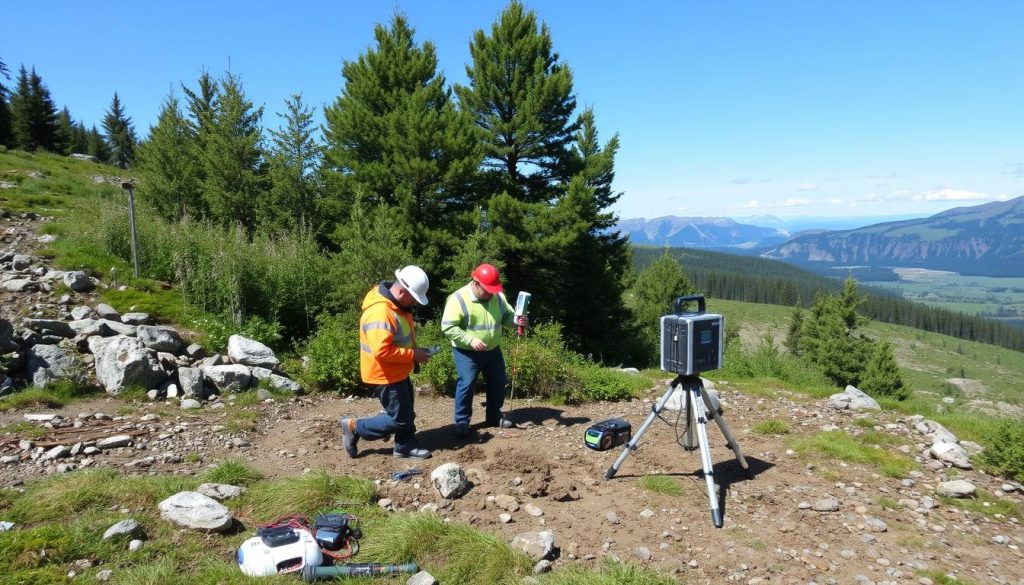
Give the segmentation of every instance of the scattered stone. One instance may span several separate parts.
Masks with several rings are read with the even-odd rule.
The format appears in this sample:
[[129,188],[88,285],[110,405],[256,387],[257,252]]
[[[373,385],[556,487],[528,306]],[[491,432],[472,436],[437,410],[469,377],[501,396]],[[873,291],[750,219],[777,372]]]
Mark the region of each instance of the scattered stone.
[[180,407],[183,411],[184,410],[202,409],[202,405],[199,401],[191,398],[181,400]]
[[64,273],[62,280],[63,280],[64,284],[76,292],[89,292],[95,288],[95,284],[90,277],[83,272],[79,271],[69,271]]
[[468,490],[469,486],[468,480],[462,467],[455,463],[446,463],[435,468],[431,474],[431,482],[442,498],[449,499],[458,498]]
[[132,437],[129,435],[115,435],[97,441],[96,446],[100,449],[111,449],[129,446],[132,441]]
[[140,325],[152,325],[153,322],[149,314],[140,312],[132,312],[122,315],[121,320],[122,323],[126,324],[139,326]]
[[519,504],[515,497],[505,494],[501,494],[494,497],[494,502],[497,507],[508,512],[516,512],[519,508]]
[[219,390],[223,392],[240,392],[246,389],[250,385],[251,379],[250,369],[246,366],[238,364],[221,365],[202,367],[202,374],[206,380]]
[[931,456],[938,460],[962,469],[972,469],[973,467],[969,460],[968,454],[962,446],[952,443],[939,441],[935,443],[930,447],[929,452]]
[[129,550],[133,552],[141,549],[143,545],[143,541],[139,539],[132,539],[129,544]]
[[244,494],[247,490],[246,488],[227,484],[215,483],[203,483],[196,489],[199,493],[219,501],[237,498]]
[[621,521],[617,514],[613,511],[608,511],[605,515],[605,517],[609,523],[616,525],[620,524]]
[[824,512],[835,512],[839,510],[840,504],[838,500],[834,498],[825,498],[815,501],[812,505],[813,511]]
[[536,517],[540,517],[544,515],[544,511],[539,507],[531,503],[528,503],[524,506],[524,510],[531,516]]
[[650,550],[646,547],[641,546],[634,549],[634,554],[640,559],[644,561],[650,561],[653,555]]
[[436,585],[437,581],[428,571],[420,571],[413,575],[407,580],[406,585]]
[[511,542],[512,547],[522,551],[535,561],[539,561],[548,557],[554,548],[555,539],[553,531],[542,531],[538,532],[527,532],[516,535]]
[[84,382],[85,376],[79,363],[66,348],[55,345],[35,345],[28,352],[28,375],[36,387],[42,388],[59,379],[66,379]]
[[184,491],[176,494],[158,503],[162,518],[184,527],[200,531],[218,533],[225,531],[231,526],[234,520],[229,510],[224,506],[215,500],[198,492]]
[[100,582],[105,582],[109,581],[113,574],[113,571],[109,569],[103,569],[96,574],[96,580]]
[[551,571],[552,565],[551,561],[546,559],[542,559],[534,565],[533,570],[533,574],[541,574],[546,573]]
[[102,319],[120,322],[121,318],[119,312],[109,305],[104,303],[96,304],[95,310],[97,315]]
[[92,311],[88,306],[78,306],[71,310],[70,314],[74,320],[82,320],[88,318]]
[[866,520],[865,523],[872,532],[881,533],[886,532],[888,528],[886,523],[880,519],[876,517],[871,517]]
[[499,514],[499,521],[506,524],[511,522],[512,520],[512,516],[509,512],[504,512]]
[[873,398],[851,385],[847,385],[844,392],[832,395],[828,400],[828,405],[832,408],[840,410],[850,409],[855,410],[860,409],[881,410],[880,405]]
[[102,538],[106,540],[117,537],[126,536],[140,536],[142,533],[142,528],[136,520],[132,519],[125,519],[113,525],[106,530]]
[[938,484],[936,491],[941,495],[957,498],[963,498],[973,495],[977,488],[971,483],[965,480],[951,480],[953,481],[942,482]]

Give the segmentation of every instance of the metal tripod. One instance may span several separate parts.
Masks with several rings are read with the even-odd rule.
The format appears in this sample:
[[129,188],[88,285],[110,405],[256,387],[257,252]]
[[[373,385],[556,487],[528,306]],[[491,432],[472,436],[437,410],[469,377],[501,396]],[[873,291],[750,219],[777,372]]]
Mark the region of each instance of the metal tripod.
[[616,461],[610,466],[605,475],[606,480],[613,478],[628,455],[637,448],[640,439],[665,406],[677,386],[682,385],[685,399],[685,410],[688,422],[684,445],[687,450],[693,450],[693,435],[695,428],[700,449],[704,475],[707,485],[712,519],[715,527],[721,528],[723,524],[723,516],[718,504],[717,491],[714,479],[707,429],[708,416],[715,420],[738,461],[749,477],[750,470],[730,429],[723,417],[720,405],[713,402],[705,390],[699,376],[678,375],[671,383],[667,391],[654,405],[651,413],[628,443]]

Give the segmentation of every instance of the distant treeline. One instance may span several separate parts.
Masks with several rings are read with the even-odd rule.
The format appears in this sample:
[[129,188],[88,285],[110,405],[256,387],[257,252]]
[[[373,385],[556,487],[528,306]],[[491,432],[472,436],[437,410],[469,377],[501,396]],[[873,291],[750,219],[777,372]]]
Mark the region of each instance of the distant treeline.
[[[668,248],[668,253],[677,259],[697,290],[709,297],[758,303],[809,307],[817,295],[842,291],[842,281],[817,275],[795,266],[773,260],[683,248]],[[969,340],[991,344],[1024,352],[1024,331],[1002,322],[912,302],[884,290],[862,287],[868,296],[860,312],[874,320],[907,326]],[[638,271],[649,265],[665,252],[664,248],[634,247],[634,260]]]

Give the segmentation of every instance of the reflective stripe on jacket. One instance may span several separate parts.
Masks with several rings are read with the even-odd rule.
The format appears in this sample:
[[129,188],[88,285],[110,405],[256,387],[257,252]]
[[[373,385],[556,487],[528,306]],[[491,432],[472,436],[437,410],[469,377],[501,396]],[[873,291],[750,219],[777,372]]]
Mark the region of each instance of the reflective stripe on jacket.
[[408,377],[414,366],[414,356],[415,338],[412,314],[398,305],[391,297],[385,282],[369,290],[363,301],[359,332],[360,344],[360,369],[362,381],[368,384],[388,384],[398,382]]
[[486,344],[488,351],[499,346],[502,334],[502,327],[512,327],[515,323],[514,311],[509,305],[503,293],[494,294],[486,303],[477,299],[472,290],[470,283],[450,295],[447,299],[441,322],[442,331],[454,346],[463,349],[472,349],[469,343],[478,338]]

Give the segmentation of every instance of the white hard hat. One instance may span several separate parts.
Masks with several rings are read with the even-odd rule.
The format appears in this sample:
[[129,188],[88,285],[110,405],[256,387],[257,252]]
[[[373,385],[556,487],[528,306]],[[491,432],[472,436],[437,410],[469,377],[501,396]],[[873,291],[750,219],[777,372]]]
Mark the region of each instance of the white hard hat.
[[423,305],[428,305],[428,299],[426,295],[429,285],[429,280],[425,272],[419,266],[409,265],[395,271],[395,276],[399,284],[404,288],[409,291],[418,304]]

